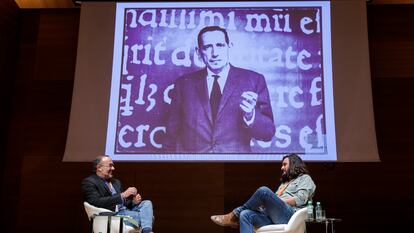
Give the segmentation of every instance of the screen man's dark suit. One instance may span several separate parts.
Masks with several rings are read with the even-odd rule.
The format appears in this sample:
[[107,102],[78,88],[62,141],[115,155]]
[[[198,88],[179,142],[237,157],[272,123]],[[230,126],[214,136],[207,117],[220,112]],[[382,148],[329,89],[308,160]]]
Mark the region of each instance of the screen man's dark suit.
[[[275,128],[269,95],[264,76],[258,73],[251,71],[231,66],[228,75],[217,112],[216,123],[213,122],[212,118],[206,79],[207,75],[207,70],[205,69],[189,74],[183,76],[175,82],[169,114],[169,121],[167,125],[167,136],[165,145],[168,151],[172,151],[180,153],[246,153],[251,152],[250,141],[253,138],[266,141],[271,139],[275,133]],[[242,98],[241,96],[244,91],[252,91],[258,94],[258,98],[255,110],[255,115],[254,122],[248,127],[243,119],[243,112],[239,106]]]
[[[113,196],[109,188],[105,183],[103,179],[95,174],[94,174],[84,179],[81,183],[81,187],[84,193],[84,200],[90,204],[101,208],[105,208],[114,211],[117,204],[122,204],[121,189],[122,189],[120,181],[116,179],[112,178],[111,181],[112,185],[118,194]],[[127,208],[131,208],[134,204],[131,199],[127,199],[124,204]]]

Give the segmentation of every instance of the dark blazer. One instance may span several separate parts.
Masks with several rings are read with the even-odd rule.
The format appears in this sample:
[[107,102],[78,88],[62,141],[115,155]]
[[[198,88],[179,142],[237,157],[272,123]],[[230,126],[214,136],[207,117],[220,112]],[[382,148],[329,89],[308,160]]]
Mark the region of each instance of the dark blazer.
[[[115,189],[117,193],[116,195],[112,196],[108,186],[106,185],[104,180],[100,177],[94,174],[82,180],[81,187],[84,193],[84,200],[90,204],[101,208],[105,208],[114,211],[117,204],[122,204],[121,189],[122,191],[121,183],[119,180],[112,178],[111,181],[112,185]],[[132,200],[127,199],[124,204],[127,208],[131,208],[133,204]]]
[[[251,151],[250,144],[250,140],[253,138],[260,140],[271,140],[275,133],[275,128],[271,106],[267,86],[263,75],[252,71],[231,66],[218,109],[216,123],[213,124],[206,80],[207,74],[207,70],[205,69],[189,74],[183,76],[176,81],[172,94],[172,100],[169,112],[169,120],[167,126],[167,135],[165,144],[167,151],[172,151],[180,153],[245,153]],[[253,123],[248,127],[243,119],[243,112],[240,108],[241,94],[246,91],[252,91],[258,93],[258,99],[255,111],[255,118]]]

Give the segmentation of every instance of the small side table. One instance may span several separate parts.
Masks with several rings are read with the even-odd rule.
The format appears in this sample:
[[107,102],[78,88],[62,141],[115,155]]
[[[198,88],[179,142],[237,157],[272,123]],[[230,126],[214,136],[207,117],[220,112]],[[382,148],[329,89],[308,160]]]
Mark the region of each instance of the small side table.
[[[335,233],[335,229],[334,227],[335,223],[343,221],[341,220],[343,219],[335,218],[327,218],[323,220],[306,220],[306,223],[313,224],[325,224],[325,233],[329,233],[329,228],[330,230],[330,233]],[[330,224],[330,228],[329,227]]]

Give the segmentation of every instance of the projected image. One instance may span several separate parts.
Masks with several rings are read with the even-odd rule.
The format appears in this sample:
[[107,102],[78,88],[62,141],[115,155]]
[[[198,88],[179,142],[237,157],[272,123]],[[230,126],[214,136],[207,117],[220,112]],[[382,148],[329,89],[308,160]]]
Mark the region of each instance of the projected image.
[[335,131],[334,125],[330,43],[329,2],[307,2],[176,3],[172,8],[171,3],[129,3],[117,4],[116,25],[110,107],[106,147],[106,153],[117,160],[213,160],[217,161],[248,160],[280,160],[286,153],[300,153],[305,160],[336,160]]

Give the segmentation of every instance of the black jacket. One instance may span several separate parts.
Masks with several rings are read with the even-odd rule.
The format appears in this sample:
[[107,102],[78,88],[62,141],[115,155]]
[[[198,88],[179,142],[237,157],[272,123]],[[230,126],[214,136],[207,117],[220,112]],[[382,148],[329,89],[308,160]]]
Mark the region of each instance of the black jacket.
[[[103,179],[95,174],[94,174],[82,180],[81,187],[84,193],[84,200],[90,204],[98,207],[108,209],[114,211],[117,204],[122,204],[123,200],[120,194],[122,189],[120,180],[115,179],[111,179],[112,186],[116,189],[117,194],[113,196],[108,187]],[[127,208],[131,209],[134,204],[131,199],[126,199],[124,204]]]

